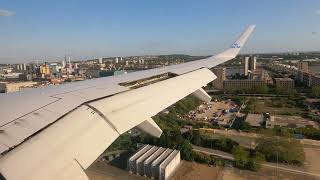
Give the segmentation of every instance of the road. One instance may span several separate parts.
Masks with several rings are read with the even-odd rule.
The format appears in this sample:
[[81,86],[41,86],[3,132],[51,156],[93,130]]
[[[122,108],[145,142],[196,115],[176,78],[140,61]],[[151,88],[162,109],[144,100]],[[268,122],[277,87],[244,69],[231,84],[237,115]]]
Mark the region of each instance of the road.
[[[217,150],[210,149],[192,145],[194,151],[216,156],[225,159],[234,161],[234,158],[232,154]],[[294,173],[306,175],[312,176],[318,178],[320,178],[320,174],[313,173],[307,172],[301,170],[295,169],[291,167],[284,167],[284,165],[278,165],[271,163],[263,163],[262,166],[269,168],[275,168],[275,169],[289,172]]]
[[217,156],[221,158],[233,161],[234,159],[233,155],[232,154],[217,150],[206,148],[205,148],[198,146],[192,145],[193,149],[193,151],[198,152],[199,152],[212,155]]

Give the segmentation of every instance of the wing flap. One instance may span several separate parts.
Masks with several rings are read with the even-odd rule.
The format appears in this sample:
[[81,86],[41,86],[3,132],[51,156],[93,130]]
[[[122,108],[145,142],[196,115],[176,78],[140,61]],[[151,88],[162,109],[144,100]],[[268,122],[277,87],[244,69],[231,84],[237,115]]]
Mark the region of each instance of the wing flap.
[[136,127],[142,131],[154,137],[158,137],[159,139],[160,135],[161,137],[162,131],[158,125],[154,122],[152,118],[149,119],[144,121],[137,126]]

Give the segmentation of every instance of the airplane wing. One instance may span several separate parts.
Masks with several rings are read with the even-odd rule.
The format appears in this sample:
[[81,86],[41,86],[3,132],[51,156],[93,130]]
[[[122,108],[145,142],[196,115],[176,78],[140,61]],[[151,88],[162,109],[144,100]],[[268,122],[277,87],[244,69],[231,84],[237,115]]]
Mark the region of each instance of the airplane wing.
[[152,119],[153,116],[188,95],[192,94],[204,101],[210,101],[210,97],[202,88],[217,77],[208,69],[234,58],[243,46],[255,27],[252,25],[247,28],[232,45],[229,49],[217,55],[201,60],[121,75],[90,80],[43,88],[31,89],[19,92],[0,95],[0,172],[3,178],[12,180],[75,179],[88,179],[84,172],[104,151],[118,136],[135,127],[159,138],[162,131]]

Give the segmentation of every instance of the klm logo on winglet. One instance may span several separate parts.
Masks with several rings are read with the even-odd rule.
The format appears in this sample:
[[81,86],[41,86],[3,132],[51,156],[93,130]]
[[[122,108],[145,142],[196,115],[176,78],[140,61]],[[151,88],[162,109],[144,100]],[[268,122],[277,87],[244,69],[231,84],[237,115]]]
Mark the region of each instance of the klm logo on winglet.
[[231,48],[240,48],[240,46],[241,48],[240,43],[235,43],[231,45]]

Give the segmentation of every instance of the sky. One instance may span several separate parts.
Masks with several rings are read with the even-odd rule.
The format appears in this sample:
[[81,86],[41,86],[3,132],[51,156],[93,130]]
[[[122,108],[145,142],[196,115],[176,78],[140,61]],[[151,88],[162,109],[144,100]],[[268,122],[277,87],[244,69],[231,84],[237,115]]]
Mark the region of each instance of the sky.
[[52,61],[63,59],[65,54],[70,54],[73,59],[81,60],[101,57],[120,56],[170,54],[211,55],[228,48],[240,33],[250,24],[256,24],[256,30],[243,49],[241,53],[260,53],[296,51],[320,51],[320,0],[188,0],[79,0],[0,0],[0,63],[12,63],[37,61]]

